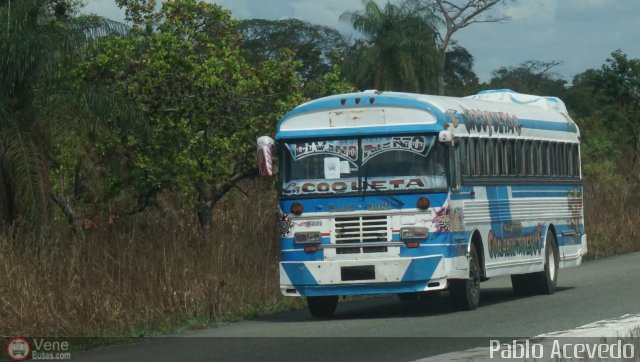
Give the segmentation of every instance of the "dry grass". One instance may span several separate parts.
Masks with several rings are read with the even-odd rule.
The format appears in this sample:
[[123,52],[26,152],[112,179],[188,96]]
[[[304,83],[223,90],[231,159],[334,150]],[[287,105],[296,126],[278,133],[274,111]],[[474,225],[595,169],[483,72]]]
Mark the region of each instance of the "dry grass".
[[599,182],[587,180],[584,187],[585,219],[586,232],[588,236],[588,245],[589,249],[588,258],[596,258],[640,250],[640,229],[637,225],[640,221],[640,196],[637,185],[630,185],[622,180],[611,180],[607,182]]
[[288,307],[298,301],[280,296],[278,288],[278,236],[274,193],[260,181],[244,186],[252,191],[249,197],[237,192],[221,202],[215,213],[215,225],[209,237],[203,237],[194,216],[189,213],[179,212],[171,205],[177,200],[163,199],[164,206],[129,219],[127,224],[104,217],[104,222],[91,221],[87,242],[54,236],[31,239],[27,236],[1,237],[0,242],[0,335],[93,336],[122,336],[167,331],[182,325],[204,324],[234,317],[259,314]]

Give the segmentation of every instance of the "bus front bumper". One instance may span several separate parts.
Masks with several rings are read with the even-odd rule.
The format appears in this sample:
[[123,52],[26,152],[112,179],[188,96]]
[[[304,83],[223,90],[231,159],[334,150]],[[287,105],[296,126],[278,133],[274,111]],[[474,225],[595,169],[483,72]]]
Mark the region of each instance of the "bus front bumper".
[[418,292],[445,289],[447,285],[447,279],[445,263],[446,259],[441,255],[432,255],[423,257],[384,258],[378,259],[287,262],[280,262],[280,285],[282,293],[287,296],[359,295]]

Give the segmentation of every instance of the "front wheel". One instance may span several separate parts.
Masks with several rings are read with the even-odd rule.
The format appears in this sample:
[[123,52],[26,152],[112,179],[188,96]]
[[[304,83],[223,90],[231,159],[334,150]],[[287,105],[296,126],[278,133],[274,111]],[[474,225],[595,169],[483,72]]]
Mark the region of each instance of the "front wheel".
[[469,278],[462,280],[451,280],[449,289],[452,299],[452,301],[457,308],[464,310],[474,310],[479,306],[480,296],[480,292],[481,270],[477,252],[474,244],[471,244],[469,255]]
[[327,318],[332,317],[334,313],[338,303],[338,296],[321,296],[319,297],[307,297],[307,302],[309,310],[312,316],[318,318]]

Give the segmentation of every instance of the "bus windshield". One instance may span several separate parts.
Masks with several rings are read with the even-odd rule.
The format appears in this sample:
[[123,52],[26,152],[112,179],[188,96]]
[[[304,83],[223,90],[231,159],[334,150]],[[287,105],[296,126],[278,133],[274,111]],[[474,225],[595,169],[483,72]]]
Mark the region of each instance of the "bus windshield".
[[439,143],[435,135],[403,135],[395,136],[354,138],[344,139],[304,140],[284,144],[282,155],[283,164],[282,191],[283,196],[307,196],[349,194],[358,194],[360,190],[371,189],[381,192],[397,193],[408,192],[425,192],[446,191],[447,186],[446,169],[446,147]]

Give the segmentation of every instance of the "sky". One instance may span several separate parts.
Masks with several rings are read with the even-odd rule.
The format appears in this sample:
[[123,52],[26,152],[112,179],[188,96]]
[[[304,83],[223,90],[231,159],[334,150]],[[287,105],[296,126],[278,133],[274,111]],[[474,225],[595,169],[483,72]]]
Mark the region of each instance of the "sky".
[[[503,66],[516,66],[528,60],[559,61],[564,62],[552,70],[570,83],[574,76],[588,69],[601,67],[614,49],[620,49],[631,58],[640,58],[640,0],[507,0],[504,4],[499,5],[493,10],[498,14],[508,15],[511,19],[501,23],[473,24],[454,33],[453,39],[468,50],[475,58],[474,69],[481,81],[489,81],[492,71]],[[231,10],[233,16],[240,19],[255,18],[275,19],[296,18],[332,27],[347,35],[353,35],[354,31],[349,24],[339,21],[339,16],[345,11],[361,10],[361,0],[207,0]],[[123,22],[124,12],[116,6],[114,0],[85,0],[87,4],[84,12],[93,13]],[[383,5],[386,1],[378,0],[378,4]]]

